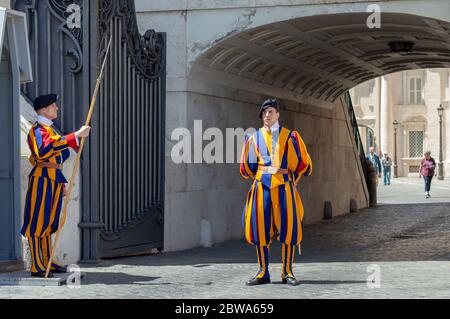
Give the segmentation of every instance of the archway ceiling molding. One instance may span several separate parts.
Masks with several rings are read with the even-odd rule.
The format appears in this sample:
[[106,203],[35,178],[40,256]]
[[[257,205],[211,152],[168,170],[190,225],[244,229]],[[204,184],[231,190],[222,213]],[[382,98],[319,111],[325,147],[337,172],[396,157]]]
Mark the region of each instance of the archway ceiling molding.
[[[286,92],[303,100],[329,107],[344,92],[361,83],[380,76],[405,70],[429,68],[450,68],[450,23],[436,19],[401,13],[382,13],[381,18],[381,29],[370,29],[366,26],[367,12],[361,13],[344,13],[304,17],[287,21],[274,23],[247,30],[222,40],[199,57],[195,66],[198,74],[207,72],[218,79],[227,79],[228,85],[233,84],[240,87],[252,83],[263,88],[275,88],[278,93]],[[389,47],[389,42],[407,41],[415,43],[411,53],[392,53]]]

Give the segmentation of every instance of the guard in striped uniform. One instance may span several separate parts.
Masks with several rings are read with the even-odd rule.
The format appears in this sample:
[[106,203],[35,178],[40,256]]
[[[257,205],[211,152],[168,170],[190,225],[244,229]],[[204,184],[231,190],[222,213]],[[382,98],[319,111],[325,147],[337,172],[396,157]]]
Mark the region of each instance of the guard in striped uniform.
[[252,135],[246,137],[241,156],[240,173],[245,179],[251,178],[253,183],[247,197],[243,212],[242,219],[246,240],[251,244],[255,245],[259,264],[259,269],[255,277],[248,281],[246,285],[256,285],[270,283],[269,264],[269,249],[272,239],[275,235],[282,244],[282,282],[291,285],[299,284],[292,271],[292,265],[294,258],[295,247],[299,245],[302,239],[302,223],[304,212],[302,202],[296,187],[301,177],[310,175],[312,171],[312,162],[302,139],[297,131],[292,131],[279,125],[278,120],[280,116],[278,102],[274,99],[270,99],[264,102],[260,110],[259,117],[263,120],[264,126]]
[[[63,197],[65,193],[65,185],[67,181],[62,173],[62,165],[70,156],[69,146],[77,152],[79,144],[79,138],[88,136],[90,132],[90,127],[84,126],[78,131],[63,137],[57,134],[52,127],[53,120],[57,118],[58,112],[57,100],[58,96],[54,94],[37,97],[34,102],[34,108],[38,114],[37,121],[30,130],[27,140],[31,153],[29,160],[33,168],[30,173],[24,212],[24,220],[21,232],[28,240],[32,259],[31,274],[36,277],[44,277],[50,256],[51,248],[51,237],[58,229]],[[56,273],[67,272],[65,268],[52,261],[51,272]]]

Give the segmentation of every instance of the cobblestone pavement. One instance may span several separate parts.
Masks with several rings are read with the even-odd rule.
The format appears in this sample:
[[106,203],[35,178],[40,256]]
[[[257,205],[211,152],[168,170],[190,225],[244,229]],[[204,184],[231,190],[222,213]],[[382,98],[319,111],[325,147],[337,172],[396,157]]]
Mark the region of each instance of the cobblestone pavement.
[[425,195],[424,182],[423,178],[417,178],[401,178],[393,179],[390,186],[384,186],[382,178],[379,180],[378,197],[378,203],[393,204],[416,203],[437,203],[450,202],[450,180],[438,180],[436,176],[432,180],[430,192],[431,198],[425,200]]
[[[271,263],[270,268],[273,284],[255,287],[246,287],[245,283],[256,271],[256,256],[253,248],[240,240],[217,245],[211,248],[199,248],[181,252],[166,253],[105,261],[100,264],[82,268],[87,276],[78,290],[65,287],[0,287],[0,298],[304,298],[450,298],[450,203],[450,182],[433,183],[432,190],[433,199],[425,200],[420,179],[396,179],[391,186],[380,186],[379,199],[380,204],[377,208],[367,209],[331,220],[305,226],[301,257],[297,255],[293,271],[302,284],[295,287],[280,284],[281,257],[279,244],[274,244],[271,250]],[[380,273],[380,288],[368,288],[367,279],[378,266]],[[416,204],[397,205],[401,202]]]

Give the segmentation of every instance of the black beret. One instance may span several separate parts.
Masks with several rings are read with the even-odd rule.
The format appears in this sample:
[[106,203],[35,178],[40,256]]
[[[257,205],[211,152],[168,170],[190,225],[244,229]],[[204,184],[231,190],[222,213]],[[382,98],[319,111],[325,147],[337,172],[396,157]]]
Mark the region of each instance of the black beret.
[[264,110],[270,107],[273,107],[277,109],[277,110],[279,109],[278,102],[276,99],[269,99],[265,101],[264,101],[261,106],[259,114],[259,118],[262,118],[262,113],[263,115]]
[[38,110],[46,107],[49,106],[54,103],[57,102],[58,98],[58,95],[54,94],[49,94],[47,95],[42,95],[38,97],[34,100],[34,107],[35,111],[39,111]]

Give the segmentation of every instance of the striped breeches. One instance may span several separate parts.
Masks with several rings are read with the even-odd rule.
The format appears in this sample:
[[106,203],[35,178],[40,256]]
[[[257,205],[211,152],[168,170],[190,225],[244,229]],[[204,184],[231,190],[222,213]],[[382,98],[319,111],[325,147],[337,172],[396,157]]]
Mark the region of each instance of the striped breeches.
[[29,179],[28,189],[26,197],[24,213],[24,220],[21,232],[25,237],[43,237],[48,236],[56,232],[58,228],[60,215],[62,206],[63,192],[64,183],[57,183],[54,181],[47,178],[31,176]]
[[299,245],[302,239],[302,228],[303,206],[298,192],[291,181],[273,188],[269,188],[260,182],[255,180],[250,191],[249,191],[243,211],[242,219],[246,240],[253,245],[269,246],[277,230],[279,242],[289,245]]
[[[49,178],[31,176],[29,179],[28,189],[26,197],[23,226],[20,233],[28,239],[31,255],[32,263],[31,268],[31,272],[35,273],[40,272],[45,272],[47,267],[51,251],[51,235],[57,231],[59,223],[59,219],[62,207],[63,191],[64,183],[57,183]],[[55,263],[52,263],[52,270],[60,266]]]

